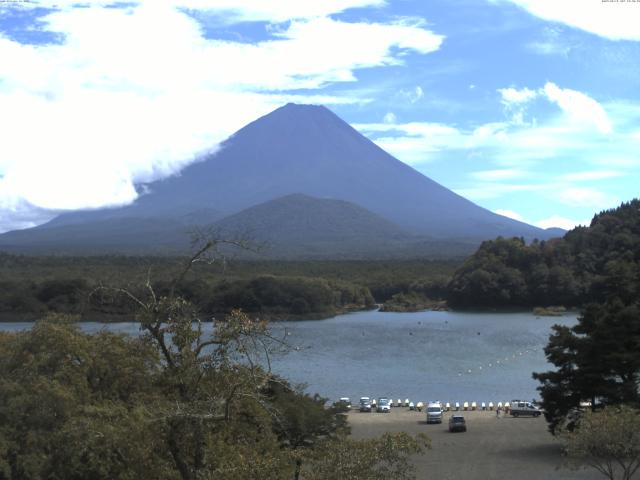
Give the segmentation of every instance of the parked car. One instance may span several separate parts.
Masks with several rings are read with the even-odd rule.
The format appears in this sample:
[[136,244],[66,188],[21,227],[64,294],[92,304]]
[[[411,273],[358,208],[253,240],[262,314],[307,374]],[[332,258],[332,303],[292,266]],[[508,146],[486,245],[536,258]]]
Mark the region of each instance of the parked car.
[[452,415],[449,420],[449,432],[455,432],[459,431],[466,432],[467,428],[466,423],[464,416],[460,415]]
[[530,416],[537,417],[541,415],[541,410],[531,402],[527,401],[517,400],[512,400],[510,403],[510,414],[515,417],[522,416]]
[[426,423],[442,423],[443,414],[443,410],[442,406],[440,402],[429,402],[426,411]]
[[372,410],[372,406],[369,397],[361,397],[359,401],[359,408],[360,412],[371,412]]
[[352,408],[351,402],[349,397],[342,397],[334,404],[337,406],[342,407],[348,410]]
[[391,401],[384,397],[382,397],[378,399],[377,406],[377,412],[382,413],[390,413],[391,405]]

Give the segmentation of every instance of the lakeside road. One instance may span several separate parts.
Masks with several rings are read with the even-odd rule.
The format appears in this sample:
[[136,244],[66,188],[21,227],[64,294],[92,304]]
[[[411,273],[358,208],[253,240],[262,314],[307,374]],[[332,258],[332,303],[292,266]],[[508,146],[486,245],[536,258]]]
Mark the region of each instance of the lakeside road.
[[362,413],[356,410],[349,412],[348,416],[353,438],[370,438],[388,432],[426,433],[431,440],[432,448],[423,455],[413,457],[417,470],[417,479],[452,480],[456,479],[475,480],[565,480],[594,480],[603,477],[592,468],[575,471],[562,467],[561,444],[547,432],[547,424],[543,418],[501,416],[497,419],[495,411],[477,411],[455,412],[464,415],[467,423],[467,432],[453,433],[448,432],[448,420],[452,413],[445,412],[442,424],[425,424],[425,413],[396,407],[389,413]]

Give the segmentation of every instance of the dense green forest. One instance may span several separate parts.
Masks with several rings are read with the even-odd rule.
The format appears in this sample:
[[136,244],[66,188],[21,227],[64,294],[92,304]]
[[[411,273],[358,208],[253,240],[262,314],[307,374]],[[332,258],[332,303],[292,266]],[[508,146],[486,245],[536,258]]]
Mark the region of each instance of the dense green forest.
[[567,233],[563,238],[546,241],[535,241],[527,245],[522,239],[514,238],[509,239],[501,238],[483,243],[476,253],[466,261],[462,267],[456,271],[448,287],[448,303],[454,307],[526,307],[556,305],[577,307],[589,302],[600,302],[614,295],[626,303],[640,294],[637,288],[640,271],[640,200],[634,200],[615,209],[605,211],[595,216],[589,227],[578,227]]
[[[293,262],[225,260],[196,263],[180,284],[179,293],[194,304],[209,317],[226,313],[235,308],[274,319],[326,317],[350,310],[372,308],[375,303],[382,303],[397,295],[409,294],[442,299],[451,275],[459,265],[459,261],[305,261]],[[110,295],[108,288],[143,289],[148,281],[161,295],[171,288],[171,279],[178,275],[186,258],[178,257],[138,257],[116,256],[75,257],[59,256],[25,256],[0,254],[0,318],[7,320],[33,320],[48,312],[76,314],[91,320],[120,320],[132,317],[135,307],[126,297]]]

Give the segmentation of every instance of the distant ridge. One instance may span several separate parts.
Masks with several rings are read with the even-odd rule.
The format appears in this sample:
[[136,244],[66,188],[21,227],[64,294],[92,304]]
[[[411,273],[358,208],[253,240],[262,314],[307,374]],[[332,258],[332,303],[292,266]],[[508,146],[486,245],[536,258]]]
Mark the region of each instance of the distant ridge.
[[[84,251],[100,249],[102,244],[108,244],[108,250],[131,247],[153,249],[183,248],[184,229],[191,225],[209,225],[225,218],[228,225],[234,222],[229,216],[264,203],[293,194],[300,194],[317,199],[349,202],[404,233],[406,239],[422,236],[425,242],[458,242],[477,245],[483,240],[503,236],[545,239],[558,234],[498,215],[476,205],[442,186],[391,156],[323,106],[287,104],[245,126],[223,143],[220,151],[186,167],[180,174],[139,187],[146,192],[131,205],[120,208],[68,213],[36,228],[0,235],[0,248],[58,251],[62,244],[65,252],[77,247]],[[271,242],[275,245],[295,237],[290,230],[279,239],[272,235]],[[378,241],[376,235],[362,234],[372,244]],[[353,229],[365,228],[364,215]],[[332,223],[325,219],[323,223],[329,236]],[[343,229],[330,241],[339,242],[338,235],[347,235]],[[359,248],[367,252],[367,244],[361,243]],[[257,223],[259,214],[250,217]],[[379,221],[377,227],[387,232]],[[80,239],[90,244],[80,246]],[[336,225],[343,221],[337,216]],[[245,223],[250,214],[245,212]]]

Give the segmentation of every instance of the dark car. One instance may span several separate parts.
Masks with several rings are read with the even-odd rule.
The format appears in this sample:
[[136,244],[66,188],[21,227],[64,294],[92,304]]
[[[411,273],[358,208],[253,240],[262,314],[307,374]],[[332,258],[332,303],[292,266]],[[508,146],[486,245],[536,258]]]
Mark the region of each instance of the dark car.
[[369,397],[361,397],[359,403],[359,408],[360,412],[371,412],[372,408],[371,403]]
[[449,420],[449,432],[455,432],[459,431],[466,432],[467,428],[466,423],[464,416],[460,415],[452,415]]

